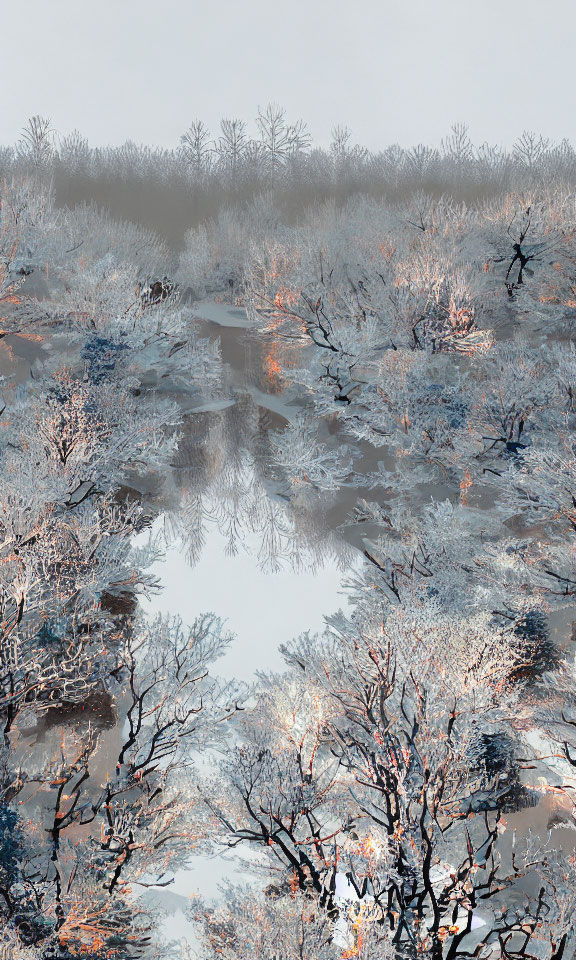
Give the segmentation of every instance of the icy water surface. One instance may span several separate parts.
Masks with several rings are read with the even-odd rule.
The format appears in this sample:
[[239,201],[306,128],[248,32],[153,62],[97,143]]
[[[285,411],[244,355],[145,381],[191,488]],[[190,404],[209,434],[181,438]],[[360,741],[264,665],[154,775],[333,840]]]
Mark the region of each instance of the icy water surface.
[[[333,497],[305,496],[292,504],[268,468],[267,447],[269,431],[281,429],[299,410],[292,391],[283,389],[270,377],[265,348],[251,336],[244,310],[221,303],[204,303],[197,308],[202,335],[219,339],[226,371],[222,398],[206,403],[201,401],[190,410],[171,478],[175,506],[156,518],[152,533],[164,533],[170,542],[164,556],[150,571],[160,580],[162,591],[142,603],[145,613],[177,613],[189,624],[200,614],[212,611],[224,619],[235,639],[217,666],[218,674],[250,682],[258,671],[283,669],[279,647],[304,631],[322,631],[325,616],[348,608],[344,572],[359,554],[345,540],[338,529],[356,495],[347,489]],[[189,898],[197,893],[210,897],[218,894],[218,884],[227,877],[240,879],[234,857],[192,858],[189,871],[180,872],[169,889],[148,894],[173,911],[165,929],[172,938],[185,937],[192,945],[195,935],[184,914]]]

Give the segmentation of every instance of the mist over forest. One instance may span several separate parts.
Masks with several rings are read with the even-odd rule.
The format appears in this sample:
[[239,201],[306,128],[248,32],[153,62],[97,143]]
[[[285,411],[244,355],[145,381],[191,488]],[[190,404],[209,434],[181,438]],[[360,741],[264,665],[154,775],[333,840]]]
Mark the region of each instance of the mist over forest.
[[268,195],[281,221],[294,224],[309,206],[331,200],[339,205],[357,195],[398,204],[418,190],[436,198],[447,195],[456,202],[474,205],[504,193],[555,184],[569,191],[576,183],[576,152],[567,138],[558,144],[532,131],[524,131],[508,150],[490,143],[473,144],[464,122],[455,123],[437,147],[420,143],[409,149],[387,143],[376,153],[357,143],[346,125],[334,127],[328,150],[315,146],[303,120],[288,118],[283,107],[273,103],[258,109],[255,121],[223,118],[218,129],[211,131],[200,118],[191,122],[172,151],[129,142],[119,147],[93,147],[78,130],[57,136],[48,118],[36,116],[28,121],[17,144],[0,148],[0,174],[43,172],[51,180],[58,206],[92,203],[105,207],[115,218],[133,221],[155,231],[175,249],[181,249],[186,232],[234,207],[243,208],[262,193]]
[[574,660],[576,572],[576,154],[572,145],[525,131],[508,151],[471,141],[465,124],[456,123],[437,147],[364,149],[343,126],[334,129],[328,150],[315,147],[303,122],[271,103],[251,122],[225,118],[215,132],[194,119],[173,149],[91,146],[77,131],[57,138],[47,117],[32,116],[17,143],[0,150],[0,957],[24,959],[202,960],[571,960],[576,951],[576,672]]

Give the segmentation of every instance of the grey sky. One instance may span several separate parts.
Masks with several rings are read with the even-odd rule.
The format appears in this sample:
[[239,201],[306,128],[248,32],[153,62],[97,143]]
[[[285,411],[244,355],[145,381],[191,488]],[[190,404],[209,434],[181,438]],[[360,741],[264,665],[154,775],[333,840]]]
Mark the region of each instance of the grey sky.
[[332,125],[346,122],[357,140],[373,148],[393,143],[438,142],[456,120],[468,121],[473,140],[510,144],[526,127],[556,139],[575,139],[574,118],[573,46],[576,18],[574,0],[524,0],[523,4],[493,0],[305,0],[109,0],[28,0],[3,4],[3,75],[7,80],[0,121],[1,143],[14,142],[26,118],[36,112],[51,117],[57,130],[64,133],[76,127],[94,144],[119,143],[126,139],[172,146],[194,117],[202,117],[214,131],[221,116],[254,118],[258,104],[275,101],[285,106],[291,118],[305,118],[317,143],[327,143]]

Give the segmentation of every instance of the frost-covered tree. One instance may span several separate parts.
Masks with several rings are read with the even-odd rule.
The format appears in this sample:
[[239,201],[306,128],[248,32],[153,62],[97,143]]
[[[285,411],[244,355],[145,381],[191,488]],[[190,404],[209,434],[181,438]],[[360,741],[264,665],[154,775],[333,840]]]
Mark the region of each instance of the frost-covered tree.
[[[511,716],[522,719],[522,644],[484,617],[456,620],[433,604],[386,614],[371,600],[368,610],[357,609],[353,621],[338,621],[322,640],[306,637],[285,651],[293,672],[285,677],[262,679],[260,696],[254,710],[243,719],[241,745],[221,768],[221,780],[204,786],[205,803],[220,825],[221,841],[234,848],[250,845],[261,851],[255,865],[274,878],[281,932],[283,911],[298,897],[306,896],[314,918],[324,917],[325,935],[335,950],[343,931],[351,940],[349,956],[361,956],[374,931],[398,956],[469,956],[497,945],[514,957],[523,957],[528,946],[543,938],[550,956],[561,956],[569,939],[574,902],[558,898],[556,869],[551,851],[528,838],[515,840],[511,851],[506,835],[506,812],[533,802],[531,792],[520,786],[514,768],[522,754]],[[209,942],[238,950],[242,941],[231,917],[224,912],[206,915],[206,932]],[[539,881],[539,894],[527,897],[524,884]]]
[[209,130],[201,120],[194,120],[188,129],[180,138],[182,155],[186,163],[189,164],[195,176],[199,177],[210,170],[211,153],[212,149]]
[[237,119],[222,119],[220,127],[221,131],[216,148],[218,161],[234,180],[237,176],[239,168],[244,159],[249,140],[247,135],[245,122]]
[[17,148],[19,158],[36,169],[47,166],[54,156],[54,137],[50,119],[35,115],[28,120],[22,132]]
[[287,124],[285,110],[277,104],[269,103],[264,110],[259,109],[256,121],[259,130],[261,147],[266,164],[272,173],[276,172],[289,158],[306,149],[310,143],[310,138],[307,132],[305,123],[300,120],[293,124]]
[[[216,742],[224,735],[218,731],[238,710],[238,688],[219,684],[208,676],[208,668],[229,640],[214,617],[204,617],[187,630],[175,619],[135,624],[110,674],[117,690],[120,733],[111,755],[100,750],[101,733],[88,722],[70,739],[63,732],[61,745],[50,759],[34,749],[25,767],[18,765],[18,748],[6,762],[2,795],[12,802],[18,796],[19,823],[14,825],[14,842],[20,843],[19,857],[3,887],[3,916],[5,924],[26,943],[74,952],[84,949],[102,956],[138,956],[152,930],[144,911],[133,899],[132,890],[170,883],[171,872],[184,862],[197,841],[198,819],[188,771],[193,752]],[[103,765],[107,772],[104,783],[98,771]]]

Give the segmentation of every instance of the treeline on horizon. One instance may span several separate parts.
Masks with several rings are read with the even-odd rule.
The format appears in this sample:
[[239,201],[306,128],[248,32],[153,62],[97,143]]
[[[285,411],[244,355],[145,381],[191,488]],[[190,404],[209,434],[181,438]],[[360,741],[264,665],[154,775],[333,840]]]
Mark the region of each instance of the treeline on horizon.
[[263,193],[270,194],[284,222],[294,223],[309,206],[329,200],[345,203],[351,197],[362,195],[395,203],[420,191],[435,197],[445,196],[472,206],[499,195],[537,187],[576,189],[576,150],[566,138],[559,144],[526,130],[508,150],[485,143],[475,147],[464,124],[456,123],[438,148],[419,144],[407,150],[394,144],[376,152],[354,143],[347,127],[334,127],[329,148],[315,147],[303,121],[290,123],[283,109],[271,103],[256,118],[257,135],[252,137],[244,120],[224,118],[215,134],[200,120],[193,121],[173,150],[127,142],[120,146],[94,147],[77,131],[57,138],[49,119],[36,115],[27,122],[16,145],[0,147],[0,174],[4,177],[22,173],[39,173],[50,178],[57,205],[72,207],[80,203],[93,203],[113,213],[114,218],[133,220],[159,233],[175,250],[183,247],[186,230],[217,217],[223,209],[248,203]]

